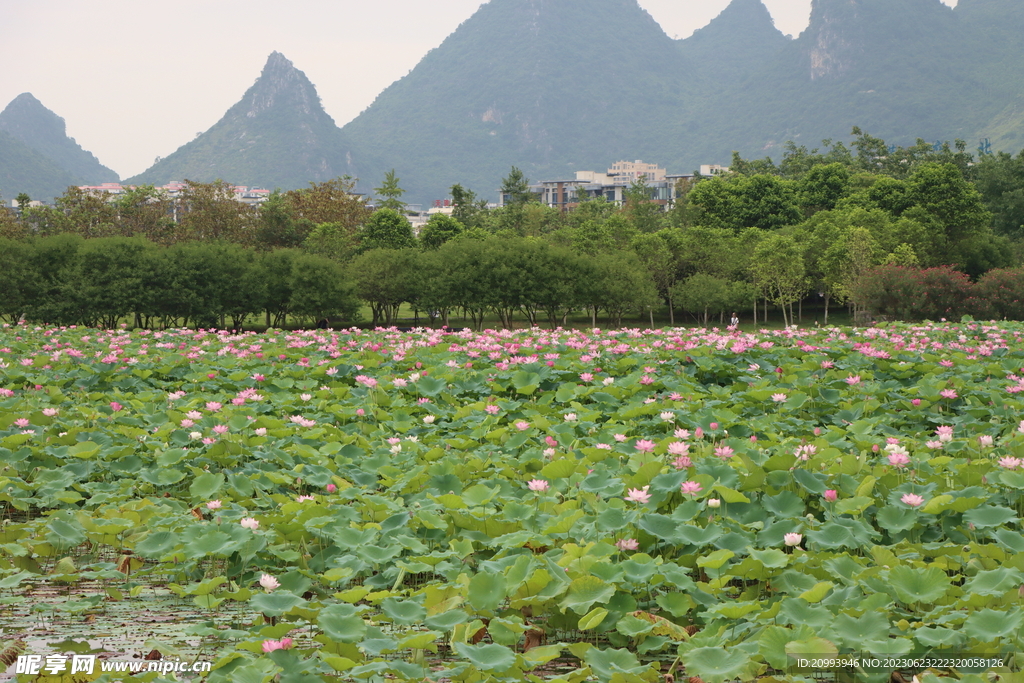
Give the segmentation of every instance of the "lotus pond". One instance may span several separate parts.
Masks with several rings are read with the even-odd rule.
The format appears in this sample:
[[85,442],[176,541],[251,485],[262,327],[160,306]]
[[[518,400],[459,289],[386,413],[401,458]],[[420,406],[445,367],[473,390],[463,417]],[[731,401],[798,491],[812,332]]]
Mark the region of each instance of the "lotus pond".
[[[338,680],[644,682],[699,677],[703,682],[811,679],[829,672],[798,667],[799,658],[1004,655],[1014,671],[1024,624],[1024,501],[1024,326],[971,323],[772,331],[695,330],[339,331],[251,334],[185,330],[139,331],[11,326],[0,329],[0,614],[5,660],[18,653],[82,652],[213,660],[211,681],[309,683]],[[952,664],[911,673],[981,682],[986,668]],[[892,669],[838,672],[885,682]],[[151,673],[124,680],[167,680]]]

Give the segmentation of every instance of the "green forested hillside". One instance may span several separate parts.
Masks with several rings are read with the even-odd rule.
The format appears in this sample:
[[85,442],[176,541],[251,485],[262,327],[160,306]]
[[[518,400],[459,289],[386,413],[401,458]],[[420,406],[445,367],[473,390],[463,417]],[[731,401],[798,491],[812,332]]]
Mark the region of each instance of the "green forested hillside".
[[954,10],[939,0],[814,0],[809,27],[794,40],[779,34],[761,0],[735,0],[710,24],[685,40],[673,41],[634,0],[490,0],[405,76],[383,91],[369,108],[340,131],[321,108],[312,84],[281,55],[273,55],[259,80],[216,126],[131,181],[158,183],[184,178],[288,188],[349,173],[360,178],[359,191],[370,193],[393,168],[412,204],[445,197],[456,182],[493,199],[501,179],[514,164],[533,180],[571,178],[578,169],[602,170],[615,160],[644,158],[676,172],[690,172],[702,163],[728,163],[734,150],[749,158],[781,157],[788,141],[814,148],[823,139],[847,141],[855,125],[898,145],[964,139],[972,151],[983,138],[991,140],[992,151],[1018,152],[1024,145],[1024,3],[1017,0],[962,0]]
[[[51,161],[83,184],[96,184],[119,181],[117,173],[102,165],[93,154],[85,150],[73,139],[67,136],[64,119],[48,109],[30,93],[23,93],[10,102],[0,114],[0,129],[6,132]],[[57,193],[64,191],[62,186]]]
[[4,131],[0,129],[0,197],[6,203],[25,192],[33,199],[49,202],[61,194],[70,186],[78,183],[77,178],[38,152]]
[[343,136],[331,117],[324,112],[315,89],[305,75],[280,53],[274,52],[269,58],[259,78],[237,103],[213,127],[139,175],[129,179],[129,183],[161,185],[173,180],[187,179],[205,182],[221,179],[235,184],[290,189],[306,186],[310,182],[327,180],[353,171],[346,159],[348,152]]
[[374,182],[393,166],[414,199],[427,200],[446,196],[453,183],[465,183],[491,198],[511,163],[521,166],[530,177],[573,177],[576,169],[600,168],[616,158],[653,155],[667,143],[660,133],[673,117],[687,118],[700,105],[704,90],[689,87],[698,66],[687,61],[653,19],[632,0],[494,0],[484,5],[438,48],[428,53],[411,73],[385,90],[364,113],[345,127],[362,158],[377,156],[381,164],[366,180]]

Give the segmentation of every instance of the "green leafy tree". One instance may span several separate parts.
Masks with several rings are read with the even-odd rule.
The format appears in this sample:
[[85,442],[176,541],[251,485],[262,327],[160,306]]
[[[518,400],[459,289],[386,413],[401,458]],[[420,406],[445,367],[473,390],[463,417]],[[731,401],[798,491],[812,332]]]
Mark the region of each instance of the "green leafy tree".
[[309,254],[298,254],[293,258],[290,282],[291,297],[288,309],[296,316],[309,321],[328,320],[331,325],[354,322],[358,320],[359,304],[354,285],[347,277],[344,268],[333,260]]
[[791,325],[792,316],[792,305],[804,296],[808,286],[802,248],[792,236],[774,233],[759,243],[755,249],[751,265],[754,282],[769,300],[781,307],[785,326]]
[[689,194],[689,201],[696,210],[695,222],[708,227],[727,228],[737,231],[750,227],[772,230],[797,223],[802,218],[793,181],[784,180],[772,175],[758,174],[753,176],[733,175],[727,177],[719,176],[699,182]]
[[82,243],[78,253],[78,281],[76,290],[82,322],[110,329],[116,327],[119,321],[129,318],[145,307],[146,297],[156,295],[145,287],[147,272],[153,269],[153,253],[156,248],[151,242],[140,238],[111,237],[87,240]]
[[339,223],[332,223],[328,222],[315,225],[306,237],[302,244],[302,248],[305,252],[331,259],[343,264],[349,262],[359,251],[359,233],[350,231],[346,225]]
[[179,239],[178,226],[173,219],[173,205],[166,193],[149,184],[137,187],[129,187],[113,200],[112,204],[116,213],[117,233],[127,237],[143,237],[158,244],[169,245]]
[[267,250],[277,248],[293,248],[301,246],[316,226],[309,218],[297,218],[294,206],[282,193],[275,190],[260,207],[255,242],[258,248]]
[[401,197],[406,191],[399,186],[399,180],[397,177],[394,168],[386,173],[384,181],[380,187],[373,189],[378,198],[377,205],[377,209],[389,209],[404,214],[406,210],[407,206],[405,202],[401,201]]
[[976,187],[981,194],[986,208],[993,214],[992,226],[997,233],[1019,240],[1024,239],[1024,150],[1015,157],[1004,152],[994,155],[984,155],[977,166],[977,179]]
[[267,328],[279,328],[286,324],[288,315],[292,312],[293,264],[302,252],[291,249],[275,249],[262,255],[260,266],[265,287],[264,308]]
[[355,180],[346,176],[319,183],[310,183],[310,187],[286,192],[285,198],[291,207],[294,218],[300,221],[305,218],[315,226],[330,224],[330,241],[334,244],[357,243],[359,230],[369,218],[372,212],[366,205],[366,197],[355,193]]
[[647,182],[645,177],[641,176],[631,184],[624,194],[624,204],[623,211],[639,233],[652,233],[658,231],[663,225],[665,218],[665,213],[662,206],[652,200],[652,191]]
[[613,327],[620,327],[623,317],[628,314],[649,314],[657,302],[657,290],[647,271],[634,253],[623,252],[618,254],[602,254],[593,259],[594,274],[591,287],[587,293],[587,299],[592,311],[592,324],[596,325],[597,312],[602,309],[608,314],[609,324]]
[[416,268],[418,251],[411,249],[397,249],[377,248],[365,252],[356,258],[349,266],[349,272],[355,284],[355,294],[370,305],[373,317],[372,325],[383,324],[389,326],[395,323],[400,306],[414,296],[412,282]]
[[519,168],[513,166],[510,172],[502,181],[500,190],[503,200],[503,205],[499,220],[499,228],[514,235],[524,235],[523,227],[525,212],[525,207],[528,202],[535,200],[535,195],[530,191],[529,180]]
[[25,314],[34,293],[39,289],[38,274],[33,265],[35,244],[27,240],[16,240],[0,237],[0,301],[0,316],[12,323],[19,321]]
[[702,273],[697,273],[672,286],[673,298],[686,310],[701,314],[702,324],[706,327],[709,323],[709,315],[714,314],[721,314],[737,306],[737,290],[734,285],[738,284],[725,279]]
[[224,240],[243,244],[252,242],[255,235],[253,228],[256,218],[255,209],[235,199],[233,186],[221,180],[210,183],[202,183],[185,180],[185,186],[180,192],[176,200],[178,221],[182,237],[191,240],[211,241]]
[[459,237],[466,229],[454,216],[438,213],[432,215],[420,231],[419,240],[423,247],[427,249],[437,249],[446,242]]
[[473,191],[464,188],[460,183],[452,186],[450,190],[452,197],[452,217],[468,229],[479,227],[481,215],[486,212],[487,203],[486,199],[478,199]]
[[411,224],[405,216],[392,209],[383,208],[374,212],[364,226],[361,232],[361,245],[363,249],[402,249],[416,247],[416,242],[412,230]]

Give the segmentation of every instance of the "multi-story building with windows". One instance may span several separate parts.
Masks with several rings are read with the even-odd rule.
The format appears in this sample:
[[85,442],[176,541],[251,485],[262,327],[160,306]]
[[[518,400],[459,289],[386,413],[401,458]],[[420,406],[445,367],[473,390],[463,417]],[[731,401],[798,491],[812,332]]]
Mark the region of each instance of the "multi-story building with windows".
[[[573,179],[547,180],[530,186],[531,191],[535,193],[543,204],[565,211],[575,207],[581,200],[602,197],[616,205],[625,202],[627,192],[634,183],[643,180],[650,194],[651,200],[664,206],[667,211],[675,198],[675,186],[680,179],[693,177],[692,174],[672,175],[656,165],[637,160],[616,162],[605,172],[577,171]],[[505,204],[506,198],[501,196],[501,203]]]

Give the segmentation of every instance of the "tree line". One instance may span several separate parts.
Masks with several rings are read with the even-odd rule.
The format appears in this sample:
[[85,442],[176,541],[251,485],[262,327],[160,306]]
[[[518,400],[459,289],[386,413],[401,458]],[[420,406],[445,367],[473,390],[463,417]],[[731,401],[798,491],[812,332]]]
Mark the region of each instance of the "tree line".
[[[66,234],[84,237],[141,237],[168,248],[182,244],[228,242],[265,255],[284,249],[326,259],[346,269],[348,282],[371,307],[374,322],[394,322],[401,302],[442,317],[454,309],[476,321],[486,311],[508,325],[514,313],[529,321],[566,319],[567,311],[607,314],[607,321],[664,311],[672,325],[677,312],[686,312],[706,324],[733,309],[763,320],[770,306],[790,324],[809,297],[829,310],[842,303],[866,311],[872,306],[856,285],[876,268],[891,265],[923,269],[947,266],[975,281],[990,270],[1019,265],[1024,235],[1024,155],[988,154],[975,161],[962,144],[894,147],[855,128],[852,146],[825,141],[819,150],[789,144],[780,162],[734,158],[729,174],[680,180],[669,211],[652,201],[643,180],[630,187],[622,206],[580,195],[570,212],[543,205],[529,192],[529,180],[515,167],[501,184],[506,206],[492,209],[467,187],[452,186],[452,215],[437,214],[415,235],[408,220],[398,179],[392,171],[376,191],[375,211],[347,178],[275,194],[257,210],[234,201],[225,183],[192,183],[173,201],[150,188],[136,188],[113,200],[71,189],[52,206],[0,215],[0,234],[21,241]],[[612,264],[637,277],[631,302],[604,304],[612,293],[584,286],[601,280],[594,270]],[[517,300],[498,280],[505,271],[520,274],[516,287],[531,283],[537,294]],[[574,275],[578,285],[552,284],[550,277],[531,265],[527,257]],[[473,280],[483,262],[491,273],[490,292],[483,292],[485,280]],[[542,301],[541,291],[557,291],[563,301],[556,306]],[[482,289],[476,299],[454,290]],[[447,267],[454,262],[464,264],[457,274]]]

